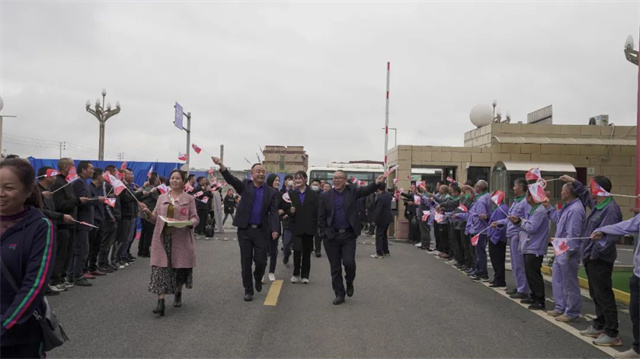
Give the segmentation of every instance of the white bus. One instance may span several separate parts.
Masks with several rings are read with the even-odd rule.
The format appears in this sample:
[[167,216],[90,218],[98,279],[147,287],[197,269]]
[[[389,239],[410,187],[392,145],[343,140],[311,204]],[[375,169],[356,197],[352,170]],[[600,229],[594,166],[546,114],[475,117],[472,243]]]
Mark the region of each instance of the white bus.
[[[345,172],[348,181],[351,181],[354,177],[362,181],[371,182],[384,173],[383,165],[371,164],[362,164],[342,163],[338,162],[336,163],[330,163],[324,167],[310,167],[307,172],[310,181],[317,179],[323,181],[332,185],[333,176],[336,170],[341,170]],[[434,180],[434,182],[441,179],[442,171],[438,169],[419,169],[417,168],[412,170],[411,181],[422,180]]]
[[307,172],[310,181],[317,179],[323,181],[332,185],[333,177],[335,171],[340,170],[344,171],[347,177],[347,181],[351,181],[354,177],[360,180],[369,183],[373,182],[379,176],[383,174],[384,170],[382,165],[372,164],[362,164],[340,163],[330,163],[324,167],[310,167]]

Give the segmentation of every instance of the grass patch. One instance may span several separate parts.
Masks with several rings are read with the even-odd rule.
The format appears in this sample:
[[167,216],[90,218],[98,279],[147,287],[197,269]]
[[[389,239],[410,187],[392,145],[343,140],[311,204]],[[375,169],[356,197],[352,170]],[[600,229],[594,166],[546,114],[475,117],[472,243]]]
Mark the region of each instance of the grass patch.
[[[623,272],[612,272],[612,282],[613,288],[630,294],[629,279],[633,272],[627,272],[621,271]],[[587,276],[584,268],[580,268],[578,272],[578,276],[587,280]]]

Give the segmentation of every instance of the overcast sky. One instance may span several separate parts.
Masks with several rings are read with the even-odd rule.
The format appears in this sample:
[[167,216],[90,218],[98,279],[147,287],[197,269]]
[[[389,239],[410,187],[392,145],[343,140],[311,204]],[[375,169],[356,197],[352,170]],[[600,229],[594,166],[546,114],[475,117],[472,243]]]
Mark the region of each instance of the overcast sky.
[[[304,145],[312,165],[324,165],[328,162],[383,158],[386,72],[386,61],[391,61],[390,127],[398,127],[398,144],[463,146],[463,133],[474,128],[469,119],[469,110],[478,103],[490,104],[495,98],[502,112],[511,112],[512,122],[525,121],[527,113],[550,104],[554,105],[554,124],[587,124],[589,116],[606,113],[616,125],[635,125],[637,68],[625,60],[622,47],[628,34],[638,34],[638,2],[295,2],[247,2],[181,1],[169,2],[147,1],[1,1],[0,92],[5,104],[2,114],[19,116],[4,120],[4,148],[6,152],[43,158],[58,158],[59,151],[54,142],[67,141],[65,155],[80,159],[97,159],[98,121],[84,109],[87,99],[94,103],[105,87],[109,103],[121,102],[122,112],[107,121],[105,159],[115,159],[121,151],[129,161],[177,161],[178,151],[185,151],[186,133],[173,127],[173,103],[178,100],[193,115],[191,140],[215,156],[225,144],[225,163],[236,168],[246,168],[245,158],[254,163],[260,145]],[[212,163],[206,154],[192,155],[192,166],[206,168]]]

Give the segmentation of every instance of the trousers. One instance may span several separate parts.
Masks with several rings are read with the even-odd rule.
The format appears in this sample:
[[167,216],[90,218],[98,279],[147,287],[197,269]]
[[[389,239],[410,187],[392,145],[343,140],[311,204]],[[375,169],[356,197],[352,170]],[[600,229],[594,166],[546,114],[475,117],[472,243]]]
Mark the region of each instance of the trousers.
[[[260,228],[255,229],[251,228],[242,229],[238,228],[237,232],[239,247],[240,245],[242,282],[245,290],[245,294],[254,294],[253,284],[253,280],[260,281],[264,275],[267,261],[267,252],[269,247],[270,235],[264,229]],[[255,263],[255,268],[252,275],[252,267]]]
[[447,223],[440,223],[435,225],[436,229],[435,229],[437,233],[438,231],[439,244],[440,248],[436,248],[439,252],[443,252],[449,254],[450,249],[449,242],[449,224]]
[[302,247],[299,251],[297,247],[298,246],[294,246],[294,267],[293,276],[300,276],[303,278],[309,278],[311,260],[310,262],[311,253],[313,249],[313,235],[301,235],[294,238],[294,242],[295,241],[301,240]]
[[89,253],[89,231],[83,229],[79,230],[76,228],[71,259],[67,268],[67,278],[70,280],[78,280],[82,278]]
[[336,296],[340,296],[344,297],[346,292],[342,276],[342,267],[344,266],[345,275],[344,279],[348,285],[352,285],[356,275],[356,264],[355,260],[356,244],[356,234],[348,232],[344,233],[336,233],[335,238],[329,239],[325,237],[324,242],[325,250],[330,264],[332,281],[332,287]]
[[138,256],[145,255],[150,255],[150,248],[151,242],[155,228],[155,224],[152,222],[146,220],[142,220],[142,228],[140,238],[138,245]]
[[206,225],[207,227],[209,213],[207,208],[205,207],[203,208],[199,208],[197,209],[197,213],[199,218],[199,222],[195,229],[195,233],[198,234],[204,234],[205,230]]
[[421,241],[421,248],[426,249],[430,248],[431,242],[431,228],[428,222],[429,221],[424,221],[420,220],[419,225]]
[[389,223],[385,225],[376,225],[375,231],[376,241],[376,253],[381,256],[385,254],[389,254],[388,236],[387,232],[389,227]]
[[448,233],[449,239],[449,253],[453,258],[457,258],[458,254],[459,253],[461,249],[460,236],[459,231],[455,229],[455,224],[453,223],[449,223]]
[[475,247],[476,259],[476,264],[475,268],[476,270],[476,274],[482,276],[488,276],[487,263],[487,255],[486,251],[487,241],[487,233],[482,233],[484,234],[480,234],[478,242]]
[[572,318],[578,318],[581,312],[582,302],[578,277],[578,270],[580,262],[580,250],[568,252],[555,257],[552,268],[552,284],[554,300],[556,304],[554,309],[556,312],[563,313]]
[[634,342],[633,340],[632,346],[636,353],[640,353],[640,277],[633,275],[630,279],[630,304],[629,311],[632,323],[632,327]]
[[600,330],[604,329],[605,334],[614,338],[618,336],[618,317],[617,306],[612,288],[612,273],[614,264],[598,259],[593,260],[588,260],[585,264],[585,268],[588,279],[590,296],[593,300],[595,305],[596,317],[593,321],[593,325],[595,329]]
[[[102,234],[103,236],[101,243],[100,249],[98,255],[98,267],[105,268],[113,264],[109,259],[109,255],[112,248],[116,239],[118,225],[117,221],[111,222],[112,221],[103,222],[103,230]],[[113,248],[113,252],[115,253],[115,248]]]
[[544,282],[541,271],[541,268],[544,256],[532,254],[524,254],[525,272],[528,284],[531,291],[530,297],[537,303],[544,305],[545,303],[545,289]]
[[120,221],[117,227],[117,233],[115,243],[115,247],[111,254],[111,260],[113,264],[121,259],[121,252],[125,251],[126,242],[127,242],[130,235],[131,228],[132,218],[127,218],[123,217]]
[[93,271],[97,269],[98,263],[98,256],[103,236],[103,230],[104,226],[100,223],[93,223],[100,228],[92,228],[89,234],[89,251],[88,260],[85,269],[89,271]]
[[519,235],[514,235],[516,236],[510,238],[510,245],[511,265],[516,285],[517,292],[527,294],[531,293],[530,292],[525,273],[524,259],[524,255],[520,252],[519,245]]
[[489,250],[491,262],[492,266],[494,270],[494,285],[506,285],[505,271],[506,249],[506,242],[498,241],[496,245],[491,241],[489,241]]
[[54,268],[50,281],[52,285],[56,285],[62,282],[66,272],[66,268],[65,264],[68,251],[67,248],[70,243],[70,232],[75,230],[63,229],[56,229],[56,243],[57,241],[56,258]]
[[276,265],[277,265],[278,247],[278,242],[280,241],[274,240],[270,240],[269,243],[268,255],[269,263],[269,273],[275,273]]

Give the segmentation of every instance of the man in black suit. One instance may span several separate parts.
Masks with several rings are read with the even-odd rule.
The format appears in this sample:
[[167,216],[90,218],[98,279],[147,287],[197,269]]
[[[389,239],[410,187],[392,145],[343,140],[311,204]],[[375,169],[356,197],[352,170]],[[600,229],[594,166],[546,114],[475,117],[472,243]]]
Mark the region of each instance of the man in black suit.
[[[196,199],[196,207],[198,215],[200,221],[195,229],[195,235],[205,235],[205,229],[208,224],[209,210],[211,207],[213,196],[207,183],[207,179],[204,177],[199,177],[195,180],[197,184],[192,192]],[[198,197],[194,195],[199,194]],[[207,200],[204,199],[206,196]]]
[[361,225],[358,215],[358,199],[366,196],[376,191],[378,184],[384,180],[384,176],[380,176],[375,182],[365,187],[355,188],[348,184],[346,174],[340,170],[335,172],[333,179],[334,188],[330,191],[325,192],[320,196],[319,217],[318,226],[323,234],[325,250],[330,263],[332,279],[332,284],[336,297],[333,302],[334,306],[341,304],[345,301],[345,289],[342,277],[342,266],[345,266],[346,295],[351,297],[354,293],[353,283],[356,272],[355,256],[356,240],[361,231]]
[[307,174],[303,171],[297,171],[294,176],[294,190],[290,190],[288,193],[291,200],[291,204],[289,220],[293,237],[294,259],[294,269],[291,281],[293,284],[299,282],[301,278],[303,284],[309,284],[310,264],[310,259],[313,248],[313,238],[317,233],[318,216],[319,198],[318,194],[307,186]]
[[393,218],[391,210],[391,206],[392,196],[386,190],[386,182],[381,182],[378,186],[377,196],[375,202],[375,208],[373,218],[373,223],[375,224],[376,246],[376,254],[370,256],[377,259],[390,255],[388,244],[388,239],[387,230]]
[[[277,190],[265,184],[266,171],[262,164],[254,164],[251,169],[252,180],[240,180],[230,173],[219,158],[212,157],[213,162],[220,167],[220,171],[227,183],[231,185],[241,197],[233,223],[238,229],[237,234],[241,255],[242,277],[245,290],[244,301],[251,301],[253,297],[253,279],[255,279],[255,290],[260,293],[262,289],[262,279],[264,275],[267,261],[267,255],[270,240],[278,241],[280,230],[280,225],[277,207]],[[252,262],[256,263],[252,277]]]

